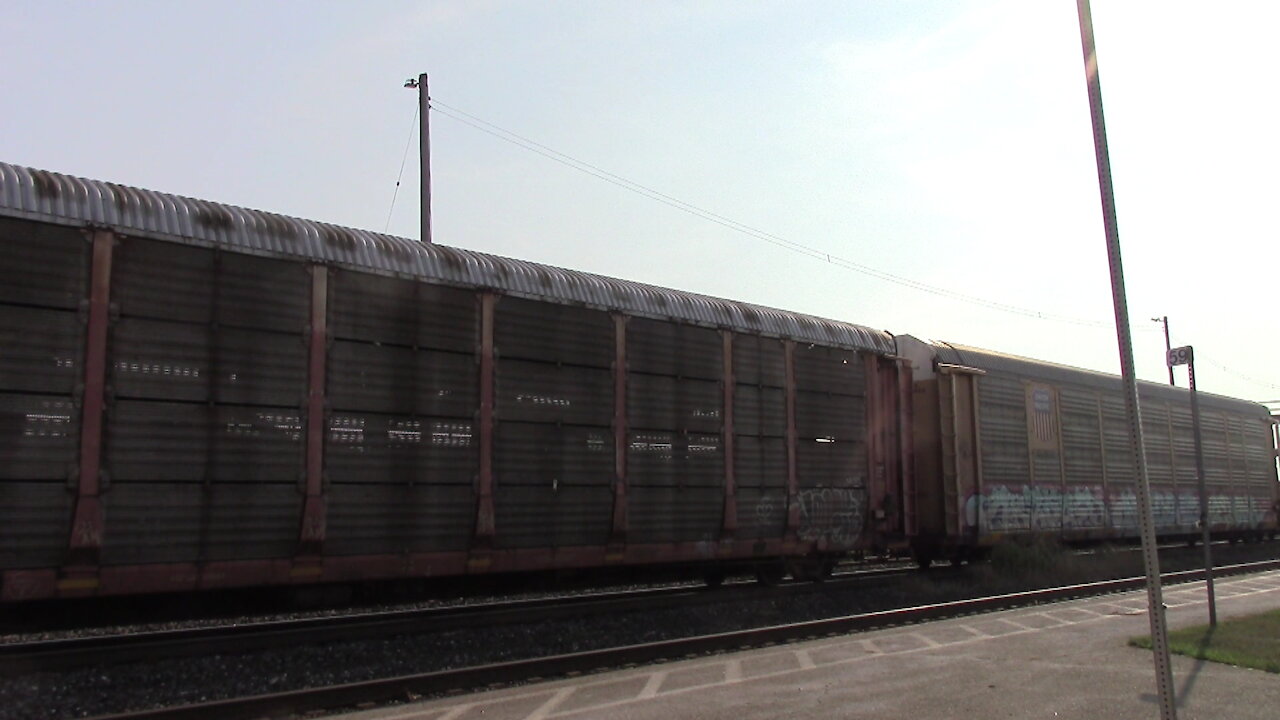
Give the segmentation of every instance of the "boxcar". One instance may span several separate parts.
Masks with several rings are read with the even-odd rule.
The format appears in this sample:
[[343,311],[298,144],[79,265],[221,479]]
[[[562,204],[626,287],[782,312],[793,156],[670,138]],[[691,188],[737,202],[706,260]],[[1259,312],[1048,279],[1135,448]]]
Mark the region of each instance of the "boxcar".
[[860,326],[241,208],[0,164],[0,601],[389,578],[449,577],[508,571],[698,562],[715,574],[736,563],[774,576],[784,562],[809,575],[850,549],[903,540],[899,502],[911,459],[906,423],[911,374],[895,356],[892,335]]
[[[1069,542],[1137,539],[1136,474],[1120,377],[948,343],[926,343],[909,336],[898,336],[898,348],[914,366],[915,521],[917,528],[913,542],[920,561],[970,556],[1010,536],[1048,535]],[[1211,531],[1216,537],[1251,538],[1276,534],[1280,495],[1277,474],[1273,421],[1265,406],[1200,392],[1202,440]],[[1140,382],[1140,400],[1153,515],[1158,534],[1166,538],[1198,539],[1200,510],[1189,394],[1186,389]]]

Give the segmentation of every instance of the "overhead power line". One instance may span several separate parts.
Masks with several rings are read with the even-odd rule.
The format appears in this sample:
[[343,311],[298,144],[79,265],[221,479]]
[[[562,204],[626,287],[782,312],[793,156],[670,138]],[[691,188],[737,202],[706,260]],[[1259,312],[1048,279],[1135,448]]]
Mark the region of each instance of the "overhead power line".
[[1276,390],[1280,390],[1280,385],[1255,378],[1232,369],[1219,363],[1208,357],[1204,357],[1202,353],[1197,352],[1197,359],[1202,360],[1222,371],[1239,379],[1247,381],[1261,387],[1265,387]]
[[439,114],[576,170],[686,213],[793,252],[891,283],[939,296],[1027,317],[1090,327],[1108,327],[1107,323],[1045,312],[955,291],[891,273],[796,242],[723,216],[575,158],[447,104],[433,97],[431,109]]
[[397,197],[401,183],[409,149],[412,143],[413,136],[417,126],[417,121],[419,109],[416,103],[410,130],[403,156],[388,214],[386,224],[384,227],[384,234],[388,231]]
[[[566,166],[673,208],[754,238],[799,254],[901,286],[1001,311],[1038,319],[1092,327],[1109,327],[1109,323],[1042,312],[1020,306],[988,299],[940,287],[884,271],[790,240],[721,215],[571,156],[494,124],[433,97],[430,109],[453,120]],[[1280,385],[1260,380],[1238,372],[1202,355],[1202,359],[1226,373],[1260,386],[1280,390]],[[1158,332],[1156,328],[1139,326],[1132,329],[1137,332]]]

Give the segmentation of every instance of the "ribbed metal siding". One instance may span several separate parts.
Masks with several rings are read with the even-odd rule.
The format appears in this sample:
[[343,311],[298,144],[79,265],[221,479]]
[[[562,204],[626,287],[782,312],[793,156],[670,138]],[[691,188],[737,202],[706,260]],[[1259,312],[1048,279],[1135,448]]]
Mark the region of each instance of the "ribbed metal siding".
[[722,489],[713,487],[645,485],[631,488],[628,495],[629,507],[629,543],[711,542],[718,538],[725,495]]
[[276,483],[160,483],[121,482],[111,486],[107,496],[107,539],[102,551],[104,564],[125,564],[155,562],[187,562],[195,560],[232,560],[263,557],[287,557],[293,554],[297,539],[298,493],[292,485]]
[[795,350],[797,453],[797,469],[800,486],[804,488],[865,488],[868,469],[866,426],[866,374],[862,359],[856,353],[820,346],[802,346]]
[[608,538],[612,520],[614,464],[612,423],[614,410],[613,360],[614,356],[614,322],[607,313],[597,310],[502,297],[495,307],[496,390],[494,459],[496,546],[514,548],[600,545]]
[[999,500],[999,510],[983,513],[984,532],[1028,531],[1033,527],[1033,500],[1029,485],[1031,476],[1031,461],[1027,446],[1027,421],[1024,389],[1021,383],[990,374],[978,379],[978,392],[983,480],[984,487]]
[[1106,528],[1108,524],[1104,495],[1104,476],[1101,428],[1097,393],[1063,388],[1059,394],[1062,440],[1066,487],[1065,530],[1098,530]]
[[586,485],[611,488],[614,475],[614,451],[613,434],[605,427],[557,426],[552,424],[503,422],[496,430],[495,474],[499,487],[525,485],[555,488],[562,486]]
[[84,237],[75,231],[0,218],[0,568],[49,566],[61,562],[66,550],[70,521],[73,478],[78,457],[81,411],[75,391],[83,376],[84,317],[78,312],[87,290],[89,247]]
[[[778,538],[784,534],[787,511],[787,491],[783,488],[739,487],[736,496],[736,507],[739,526],[738,535],[743,538]],[[783,471],[785,475],[785,456]]]
[[[1058,527],[1048,515],[1065,509],[1067,517],[1082,516],[1064,529],[1093,529],[1104,516],[1103,526],[1136,533],[1137,510],[1134,468],[1120,380],[1114,376],[964,347],[936,345],[938,361],[972,366],[988,371],[979,381],[982,420],[984,482],[989,489],[992,485],[1022,486],[1030,476],[1028,458],[1024,381],[1055,384],[1060,396],[1066,489],[1060,500],[1043,491],[1023,493],[1026,497],[1003,498],[1003,506],[1023,509],[1004,512],[996,519],[1009,527],[990,525],[989,530],[1018,529],[1024,511],[1031,525],[1040,529]],[[1272,495],[1275,473],[1264,409],[1255,404],[1201,392],[1204,440],[1211,523],[1246,528],[1262,517]],[[1193,531],[1198,512],[1193,438],[1187,390],[1146,382],[1140,384],[1147,461],[1156,525],[1163,531]],[[1033,454],[1036,485],[1059,482],[1056,453],[1041,450]],[[1102,507],[1100,487],[1105,475],[1109,506]]]
[[552,547],[601,546],[607,541],[611,526],[612,490],[609,486],[597,486],[506,485],[495,494],[495,510],[498,520],[498,544],[502,547]]
[[80,226],[89,223],[116,228],[129,235],[151,237],[190,244],[215,245],[250,253],[298,258],[433,282],[475,288],[492,288],[510,295],[617,310],[633,315],[713,327],[726,327],[746,332],[887,354],[894,352],[891,334],[855,325],[593,275],[257,211],[0,163],[0,215]]
[[106,564],[260,558],[290,556],[297,542],[304,420],[301,408],[306,392],[306,336],[310,291],[309,274],[296,263],[128,237],[117,240],[112,277],[112,301],[120,313],[110,326],[108,384],[113,389],[108,410],[104,463],[109,481],[103,496],[106,522],[102,560]]
[[438,350],[474,355],[478,336],[477,298],[470,291],[360,272],[341,270],[332,273],[330,305],[330,332],[335,338],[366,341],[414,348]]
[[783,343],[776,339],[740,334],[733,337],[734,407],[734,458],[738,535],[745,538],[775,538],[781,536],[785,525],[787,505],[787,480],[785,354]]
[[718,332],[705,328],[633,318],[627,325],[628,395],[628,426],[629,540],[639,543],[703,540],[718,536],[723,508],[724,467],[723,418],[723,340]]
[[[474,494],[470,485],[427,483],[411,483],[397,476],[392,482],[334,482],[328,490],[326,553],[338,555],[455,551],[465,550],[469,542],[474,521]],[[429,478],[434,474],[421,473]]]
[[479,465],[479,443],[474,422],[479,405],[478,326],[477,299],[472,292],[339,270],[331,275],[328,320],[331,339],[326,376],[328,406],[324,469],[330,484],[325,552],[338,555],[419,551],[457,551],[469,545],[474,519],[474,484]]

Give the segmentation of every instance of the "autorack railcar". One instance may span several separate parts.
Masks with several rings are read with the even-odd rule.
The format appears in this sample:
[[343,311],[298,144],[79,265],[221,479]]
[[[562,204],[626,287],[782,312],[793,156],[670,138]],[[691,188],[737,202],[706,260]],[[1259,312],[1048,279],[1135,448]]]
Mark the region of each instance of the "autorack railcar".
[[[911,336],[898,336],[898,349],[913,365],[915,483],[919,493],[913,545],[919,562],[974,557],[1005,540],[1046,535],[1071,544],[1135,539],[1139,536],[1135,468],[1121,379],[1116,376],[949,343],[921,341]],[[1253,539],[1276,534],[1280,487],[1277,481],[1274,420],[1263,405],[1203,392],[1199,394],[1209,525],[1215,538]],[[1200,538],[1200,509],[1189,390],[1140,381],[1140,403],[1153,518],[1159,538],[1193,540]]]
[[911,379],[890,334],[866,327],[209,202],[0,163],[0,601],[396,578],[451,577],[510,571],[664,564],[700,564],[713,578],[736,566],[775,580],[786,565],[797,575],[816,577],[847,551],[906,539],[897,501],[911,472],[906,416]]

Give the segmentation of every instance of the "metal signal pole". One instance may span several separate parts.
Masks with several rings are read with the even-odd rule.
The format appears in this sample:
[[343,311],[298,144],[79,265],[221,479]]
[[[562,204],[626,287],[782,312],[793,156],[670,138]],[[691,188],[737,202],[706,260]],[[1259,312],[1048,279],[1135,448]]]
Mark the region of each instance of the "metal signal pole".
[[1137,470],[1137,500],[1148,595],[1149,615],[1157,686],[1159,693],[1162,720],[1177,720],[1162,593],[1154,521],[1151,507],[1148,473],[1141,422],[1141,416],[1122,264],[1095,46],[1089,0],[1077,0],[1078,14],[1092,119],[1095,150],[1113,294],[1113,302],[1130,434],[1130,443]]
[[421,190],[420,205],[421,209],[420,228],[421,242],[432,243],[431,220],[431,180],[429,118],[429,97],[428,74],[422,73],[415,79],[411,78],[405,82],[405,87],[419,90],[420,140],[420,168]]
[[1198,398],[1196,388],[1194,366],[1194,353],[1192,345],[1169,350],[1167,354],[1167,364],[1171,373],[1174,366],[1186,364],[1188,368],[1198,487],[1200,498],[1200,520],[1204,550],[1206,584],[1210,625],[1215,628],[1217,624],[1216,602],[1214,586],[1210,525],[1202,446],[1201,427]]
[[[1171,347],[1167,316],[1163,316],[1158,318],[1152,318],[1153,322],[1161,323],[1163,327],[1166,349],[1166,356],[1170,352]],[[1173,366],[1167,366],[1170,386],[1174,386],[1175,382]]]

